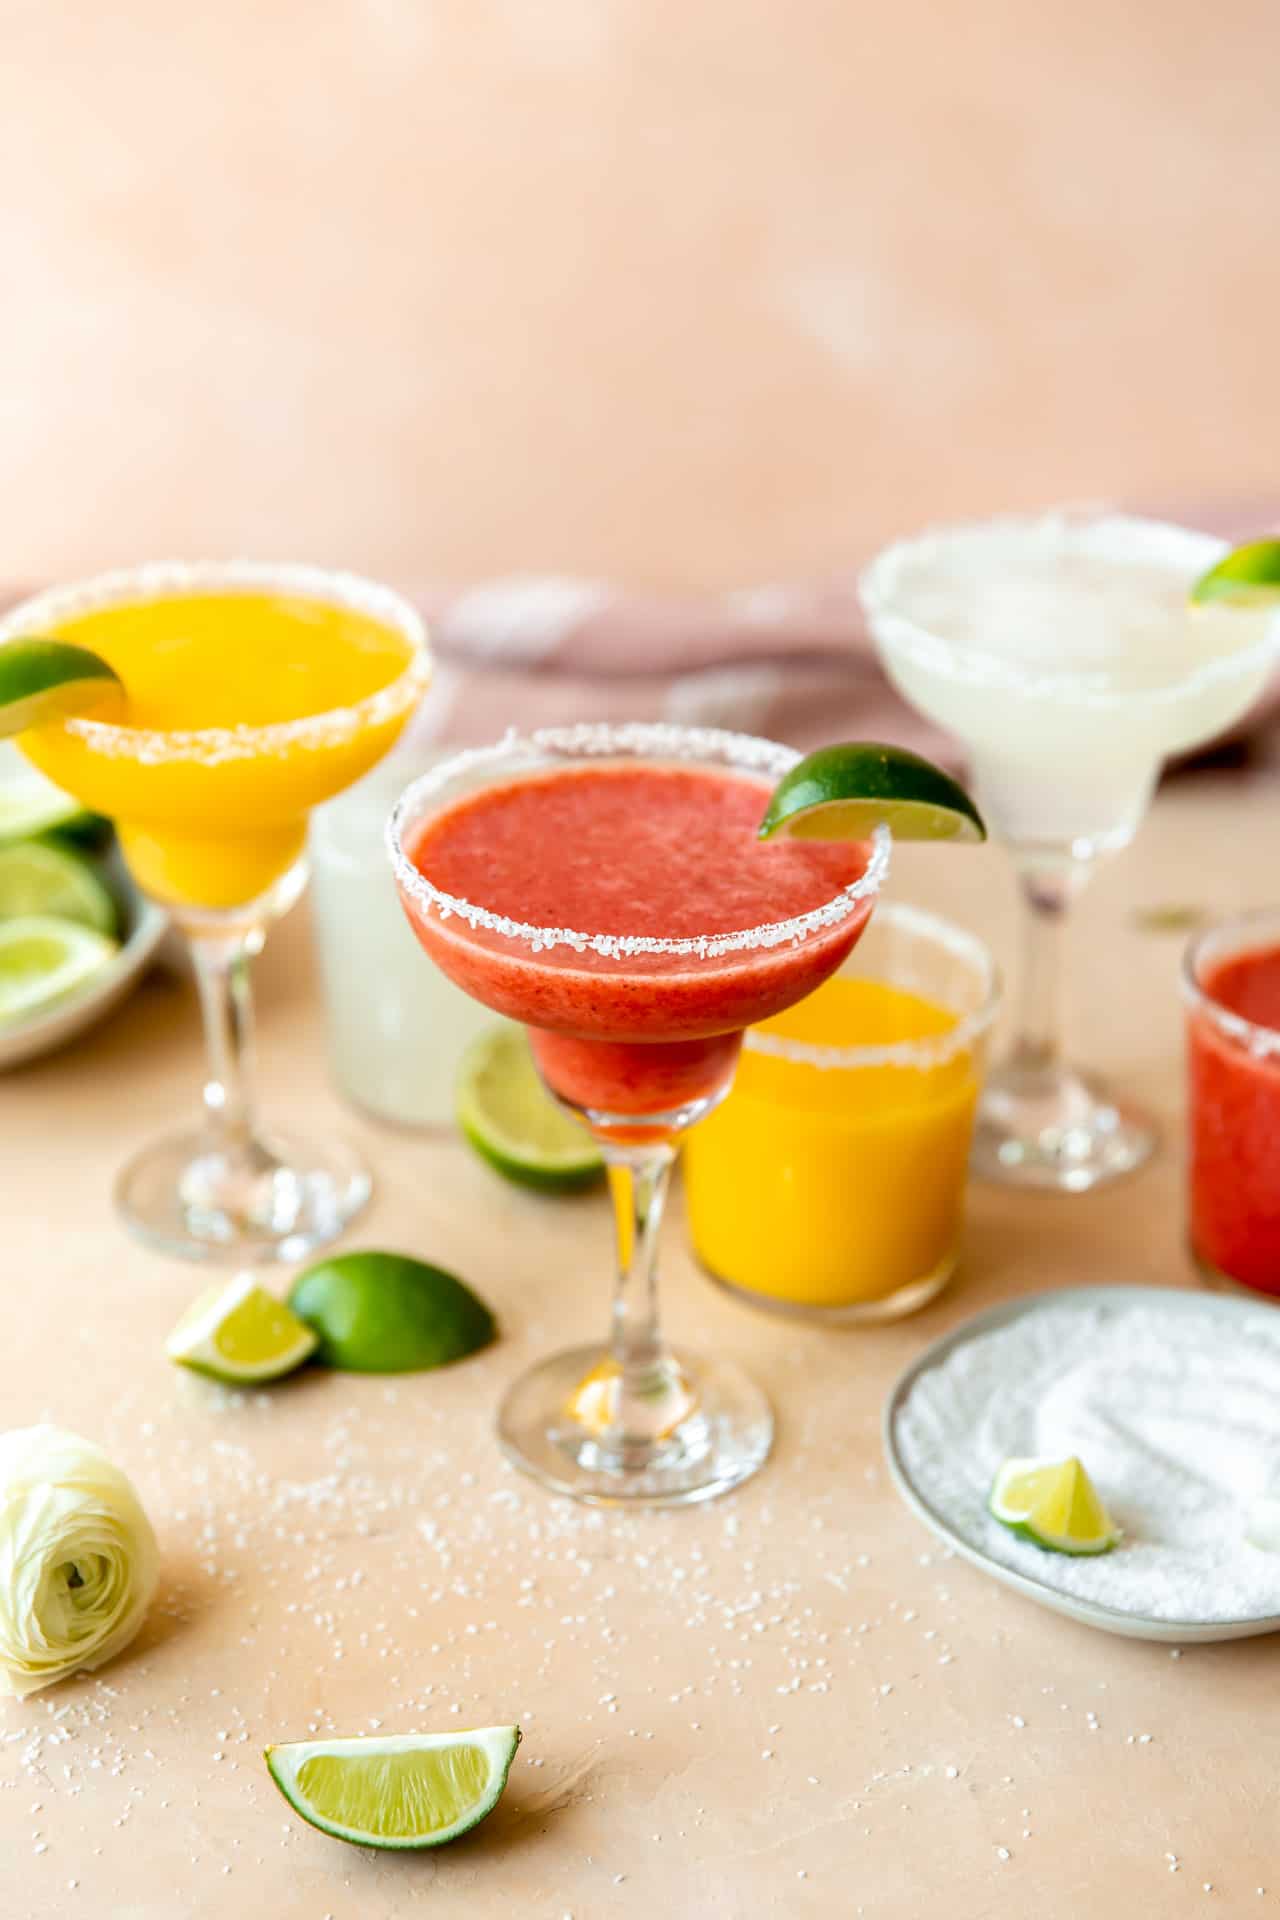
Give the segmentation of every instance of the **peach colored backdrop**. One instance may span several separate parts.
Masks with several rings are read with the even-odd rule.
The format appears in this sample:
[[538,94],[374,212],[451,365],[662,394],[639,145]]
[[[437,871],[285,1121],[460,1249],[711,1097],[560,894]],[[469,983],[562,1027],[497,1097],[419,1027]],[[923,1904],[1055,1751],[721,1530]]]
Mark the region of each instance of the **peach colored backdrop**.
[[1274,482],[1279,435],[1280,6],[1266,0],[655,0],[111,0],[0,0],[0,574],[27,577],[172,550],[288,552],[423,580],[533,566],[607,572],[633,583],[722,583],[838,566],[884,533],[934,515],[1070,496],[1249,497]]

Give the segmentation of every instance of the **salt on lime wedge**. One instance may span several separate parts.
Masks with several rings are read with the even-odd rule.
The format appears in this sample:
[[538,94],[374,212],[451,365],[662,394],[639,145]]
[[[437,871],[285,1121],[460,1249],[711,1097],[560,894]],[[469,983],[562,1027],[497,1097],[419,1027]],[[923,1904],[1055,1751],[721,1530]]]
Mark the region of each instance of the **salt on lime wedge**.
[[84,856],[62,847],[37,841],[20,841],[0,846],[0,921],[32,916],[48,916],[73,921],[107,935],[115,935],[118,923],[117,908],[110,892]]
[[1216,604],[1246,608],[1280,604],[1280,538],[1262,538],[1237,546],[1195,581],[1189,592],[1189,603],[1194,607]]
[[1035,1458],[1008,1459],[998,1471],[989,1498],[989,1512],[1009,1529],[1045,1549],[1074,1556],[1097,1555],[1111,1550],[1121,1539],[1078,1456],[1055,1461]]
[[86,648],[50,639],[18,639],[0,645],[0,738],[63,718],[88,714],[122,685],[116,672],[104,659]]
[[315,1360],[334,1369],[372,1374],[427,1370],[467,1357],[493,1341],[497,1327],[489,1308],[456,1277],[440,1268],[401,1254],[370,1251],[341,1254],[321,1261],[297,1277],[288,1296],[289,1307],[318,1337]]
[[16,746],[0,740],[0,846],[10,841],[56,830],[80,833],[87,823],[97,819],[37,770],[27,764]]
[[179,1365],[228,1385],[270,1382],[295,1370],[311,1356],[319,1342],[315,1333],[254,1280],[252,1273],[242,1273],[203,1292],[182,1316],[164,1345],[167,1356]]
[[867,840],[878,825],[887,825],[897,840],[978,842],[987,837],[979,811],[962,786],[936,765],[907,749],[857,741],[822,748],[804,758],[776,785],[758,832],[761,840],[782,836],[823,841]]
[[485,1029],[469,1047],[460,1064],[455,1090],[456,1116],[464,1137],[488,1164],[511,1181],[545,1191],[568,1193],[596,1183],[604,1172],[604,1156],[583,1124],[559,1106],[540,1081],[524,1029],[504,1023]]
[[492,1811],[502,1794],[521,1735],[519,1726],[509,1725],[430,1735],[417,1734],[305,1742],[268,1746],[264,1755],[272,1780],[294,1811],[325,1834],[354,1844],[392,1851],[440,1846],[471,1830]]
[[118,942],[101,933],[72,921],[42,915],[0,921],[0,1028],[51,1009],[89,982],[110,963],[118,951]]

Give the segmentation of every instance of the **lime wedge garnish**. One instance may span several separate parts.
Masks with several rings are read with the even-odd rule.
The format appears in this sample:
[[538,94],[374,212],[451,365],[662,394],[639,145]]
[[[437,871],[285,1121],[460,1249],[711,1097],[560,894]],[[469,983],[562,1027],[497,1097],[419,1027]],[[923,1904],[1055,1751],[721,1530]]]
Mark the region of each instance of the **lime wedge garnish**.
[[42,915],[0,921],[0,1028],[42,1012],[74,993],[107,966],[118,952],[117,942],[98,932],[73,922]]
[[763,840],[779,835],[823,841],[865,840],[883,823],[898,840],[948,840],[973,842],[985,839],[985,826],[974,803],[958,783],[930,761],[906,749],[872,743],[847,743],[819,749],[799,762],[776,786],[758,832]]
[[1189,601],[1194,607],[1214,603],[1252,607],[1280,604],[1280,538],[1264,538],[1245,543],[1233,549],[1194,582],[1189,592]]
[[318,1343],[316,1334],[245,1272],[206,1291],[186,1311],[164,1345],[167,1356],[177,1363],[228,1385],[272,1381],[296,1369],[312,1355]]
[[22,639],[0,644],[0,737],[10,736],[32,727],[67,717],[88,714],[113,691],[119,691],[122,685],[112,666],[89,649],[54,640]]
[[502,1794],[521,1735],[518,1725],[433,1734],[316,1741],[269,1746],[264,1755],[273,1781],[293,1809],[307,1822],[330,1836],[359,1845],[383,1849],[409,1849],[441,1846],[473,1828],[491,1812]]
[[117,910],[111,894],[85,857],[59,846],[35,841],[20,841],[0,846],[0,921],[33,916],[49,916],[74,921],[109,936],[117,930]]
[[89,822],[97,818],[26,762],[16,746],[0,740],[0,843],[56,830],[80,833]]
[[603,1156],[583,1124],[559,1106],[538,1077],[525,1031],[513,1025],[499,1024],[483,1031],[466,1051],[458,1071],[455,1095],[457,1121],[466,1139],[491,1166],[512,1181],[546,1191],[572,1191],[597,1182],[604,1170]]
[[404,1255],[372,1251],[341,1254],[321,1261],[296,1278],[288,1298],[290,1309],[318,1335],[316,1361],[341,1370],[374,1373],[427,1370],[464,1358],[490,1343],[497,1333],[493,1315],[471,1290],[447,1271]]
[[1097,1555],[1109,1551],[1121,1539],[1080,1460],[1074,1456],[1058,1461],[1029,1458],[1007,1460],[999,1470],[989,1497],[989,1509],[994,1517],[1014,1532],[1048,1550],[1075,1556]]

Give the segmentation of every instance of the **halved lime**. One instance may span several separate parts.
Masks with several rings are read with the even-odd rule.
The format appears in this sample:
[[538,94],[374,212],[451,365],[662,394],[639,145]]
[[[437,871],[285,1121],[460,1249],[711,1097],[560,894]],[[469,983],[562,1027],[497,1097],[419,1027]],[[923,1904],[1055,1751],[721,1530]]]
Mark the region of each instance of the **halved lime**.
[[962,786],[935,764],[907,749],[857,741],[821,748],[803,759],[776,785],[758,832],[761,839],[783,836],[824,841],[866,840],[881,823],[887,825],[897,840],[979,842],[987,837],[979,811]]
[[1251,608],[1280,603],[1280,538],[1262,538],[1237,546],[1194,582],[1189,592],[1189,603],[1195,607],[1217,602]]
[[1047,1550],[1075,1556],[1097,1555],[1108,1551],[1120,1541],[1120,1531],[1111,1520],[1078,1456],[1055,1461],[1035,1458],[1014,1458],[1006,1461],[997,1474],[989,1499],[989,1510],[996,1519],[1016,1533]]
[[503,1792],[521,1735],[520,1727],[512,1725],[430,1735],[405,1735],[305,1742],[268,1746],[264,1756],[273,1781],[293,1809],[308,1823],[334,1838],[373,1848],[399,1850],[440,1846],[471,1830],[491,1812]]
[[242,1273],[205,1291],[185,1312],[164,1345],[167,1356],[178,1364],[226,1384],[250,1384],[274,1380],[293,1371],[311,1356],[318,1343],[316,1334],[270,1293],[256,1283],[251,1273]]
[[0,844],[54,830],[79,833],[88,821],[97,819],[24,760],[18,747],[0,740]]
[[371,1251],[342,1254],[323,1260],[297,1277],[287,1298],[290,1309],[318,1335],[317,1362],[341,1370],[376,1373],[428,1370],[466,1357],[493,1341],[497,1328],[490,1309],[456,1277],[442,1269],[404,1255]]
[[37,841],[21,841],[0,846],[0,921],[32,916],[49,916],[74,921],[109,936],[117,930],[117,909],[111,894],[86,858],[70,850]]
[[583,1124],[557,1104],[538,1077],[524,1029],[504,1023],[486,1029],[471,1043],[459,1067],[455,1096],[458,1125],[469,1143],[497,1171],[514,1182],[546,1191],[569,1192],[597,1183],[604,1170],[603,1154]]
[[29,728],[63,718],[91,713],[111,692],[120,690],[122,684],[111,665],[89,649],[59,641],[44,639],[18,639],[0,645],[0,737],[10,736]]
[[118,943],[101,933],[68,920],[42,915],[0,921],[0,1027],[45,1011],[77,991],[109,964],[118,951]]

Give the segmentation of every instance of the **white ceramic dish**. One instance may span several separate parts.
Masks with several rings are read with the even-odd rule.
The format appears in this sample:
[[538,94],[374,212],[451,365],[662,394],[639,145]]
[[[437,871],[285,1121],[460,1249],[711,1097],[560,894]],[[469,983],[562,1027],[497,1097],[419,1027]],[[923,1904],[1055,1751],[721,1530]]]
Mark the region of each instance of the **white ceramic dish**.
[[36,1015],[9,1028],[0,1026],[0,1071],[19,1066],[68,1043],[109,1013],[133,988],[154,959],[168,928],[168,917],[140,894],[114,850],[102,863],[121,906],[123,918],[123,942],[118,955],[79,992]]
[[1189,1290],[1118,1286],[1057,1290],[1003,1305],[978,1315],[930,1345],[901,1376],[888,1399],[883,1416],[883,1441],[890,1473],[905,1502],[939,1539],[992,1577],[1043,1606],[1083,1624],[1126,1637],[1183,1645],[1252,1637],[1280,1630],[1280,1615],[1219,1620],[1201,1619],[1176,1622],[1102,1606],[1064,1593],[1001,1563],[966,1539],[916,1486],[895,1439],[898,1414],[921,1376],[947,1359],[956,1349],[976,1337],[1012,1323],[1027,1314],[1070,1301],[1089,1306],[1110,1306],[1118,1310],[1138,1305],[1159,1306],[1171,1313],[1208,1312],[1233,1322],[1257,1313],[1259,1302]]

